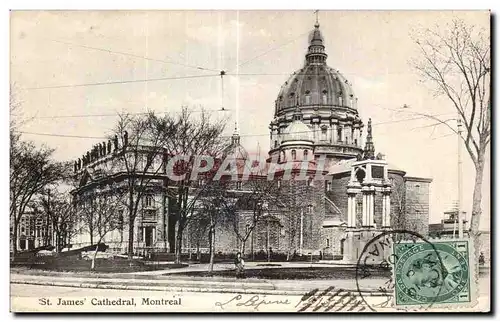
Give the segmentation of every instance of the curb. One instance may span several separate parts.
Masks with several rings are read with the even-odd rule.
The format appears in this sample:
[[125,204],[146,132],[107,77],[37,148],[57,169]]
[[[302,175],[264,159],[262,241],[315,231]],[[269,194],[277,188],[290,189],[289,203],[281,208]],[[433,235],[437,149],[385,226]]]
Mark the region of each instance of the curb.
[[[11,284],[39,285],[44,286],[64,287],[83,288],[105,289],[126,290],[152,291],[171,292],[184,292],[207,293],[228,293],[251,294],[274,295],[302,295],[306,293],[304,290],[287,290],[248,288],[236,288],[232,289],[228,288],[218,288],[196,287],[169,286],[147,285],[142,284],[128,285],[110,284],[88,283],[69,282],[47,281],[32,281],[11,280]],[[373,291],[367,290],[362,292],[369,296],[386,296],[386,294],[379,291]],[[356,290],[351,290],[347,289],[344,291],[359,292]]]
[[39,285],[61,287],[88,288],[105,289],[128,290],[155,291],[172,292],[185,292],[208,293],[234,293],[255,294],[278,295],[301,295],[305,293],[303,291],[291,290],[287,291],[283,290],[263,289],[253,289],[249,288],[237,289],[211,288],[189,287],[155,286],[157,285],[126,285],[108,284],[86,283],[58,282],[32,281],[17,281],[13,280],[10,284],[16,284]]

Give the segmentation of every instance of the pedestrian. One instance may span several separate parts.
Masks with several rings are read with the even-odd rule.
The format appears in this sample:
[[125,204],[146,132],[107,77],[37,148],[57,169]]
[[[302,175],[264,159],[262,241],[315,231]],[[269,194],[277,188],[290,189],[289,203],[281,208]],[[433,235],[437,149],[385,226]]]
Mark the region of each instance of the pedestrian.
[[237,278],[244,278],[244,267],[245,263],[241,255],[241,252],[238,252],[234,261],[234,262],[236,269],[236,274]]

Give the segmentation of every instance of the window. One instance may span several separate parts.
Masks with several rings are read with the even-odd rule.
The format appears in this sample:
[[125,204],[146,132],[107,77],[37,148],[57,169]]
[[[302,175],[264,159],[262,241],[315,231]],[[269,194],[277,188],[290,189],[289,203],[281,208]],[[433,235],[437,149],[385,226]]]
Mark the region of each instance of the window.
[[328,181],[326,183],[326,191],[331,191],[331,183],[332,182]]
[[146,166],[153,167],[154,159],[154,157],[152,153],[149,153],[146,158]]
[[308,205],[307,209],[307,213],[310,214],[314,213],[313,212],[313,206],[312,205]]
[[342,142],[342,127],[338,127],[337,130],[337,137],[339,142]]
[[326,93],[323,93],[322,97],[322,101],[323,105],[326,105],[327,103],[327,97]]
[[280,156],[281,154],[280,161],[284,162],[285,160],[286,162],[285,152],[283,151],[281,151]]
[[296,158],[296,150],[292,150],[291,152],[292,160],[294,160],[295,162]]
[[278,146],[278,142],[276,139],[274,142],[274,148],[277,148]]
[[330,240],[328,237],[326,240],[326,246],[327,248],[330,247]]
[[308,186],[312,187],[313,185],[313,181],[311,177],[309,180],[308,178]]
[[325,141],[327,140],[327,129],[326,127],[322,127],[321,132],[322,136],[321,139]]
[[339,96],[339,105],[342,106],[343,104],[343,100],[342,96]]
[[311,98],[309,94],[307,93],[306,92],[305,100],[305,104],[307,105],[311,104],[311,100],[310,100]]
[[281,186],[281,180],[278,180],[277,183],[277,187],[280,188]]
[[308,150],[304,150],[303,152],[304,160],[308,160],[308,153],[309,151]]
[[145,206],[148,207],[153,207],[154,205],[154,199],[152,195],[147,195],[145,198]]
[[237,183],[236,181],[236,188],[237,190],[241,190],[242,188],[242,182],[238,181]]

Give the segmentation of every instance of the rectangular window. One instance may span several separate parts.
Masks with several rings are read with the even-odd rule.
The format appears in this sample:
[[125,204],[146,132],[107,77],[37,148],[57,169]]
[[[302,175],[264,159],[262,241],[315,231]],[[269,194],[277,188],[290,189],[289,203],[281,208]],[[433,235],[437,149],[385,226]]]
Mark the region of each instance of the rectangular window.
[[326,184],[326,191],[331,191],[331,182],[327,181]]
[[326,240],[326,247],[330,247],[330,240],[328,237]]

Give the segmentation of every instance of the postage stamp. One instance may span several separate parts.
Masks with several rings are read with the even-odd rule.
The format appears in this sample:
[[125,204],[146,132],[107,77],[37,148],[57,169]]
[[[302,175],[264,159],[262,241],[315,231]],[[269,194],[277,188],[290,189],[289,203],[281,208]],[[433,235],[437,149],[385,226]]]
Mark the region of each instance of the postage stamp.
[[396,308],[418,307],[422,305],[435,307],[444,306],[471,306],[476,298],[475,265],[471,240],[453,240],[442,240],[429,242],[402,242],[393,244],[393,255],[395,259],[394,270],[394,302]]

